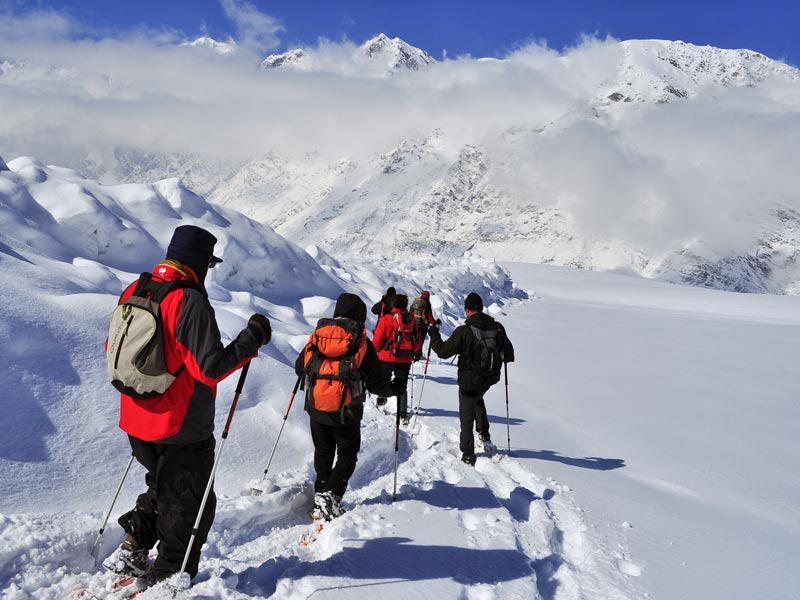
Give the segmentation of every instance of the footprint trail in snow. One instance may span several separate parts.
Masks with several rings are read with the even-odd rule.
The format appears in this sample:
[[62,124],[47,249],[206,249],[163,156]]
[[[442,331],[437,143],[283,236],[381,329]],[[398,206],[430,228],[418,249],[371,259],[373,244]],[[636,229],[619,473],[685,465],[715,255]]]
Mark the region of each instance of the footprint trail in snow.
[[[488,599],[497,598],[540,598],[544,600],[591,598],[617,599],[646,597],[637,582],[624,549],[605,547],[610,543],[586,525],[572,490],[551,480],[543,481],[512,454],[497,462],[480,455],[475,468],[462,464],[458,452],[458,419],[422,415],[417,436],[402,431],[397,501],[392,503],[394,417],[368,405],[362,427],[362,452],[345,501],[348,512],[327,526],[307,548],[298,542],[313,528],[307,515],[313,493],[311,464],[269,477],[264,495],[253,497],[243,490],[241,497],[219,497],[216,521],[204,550],[196,585],[185,596],[225,598],[339,598],[388,597]],[[66,517],[41,517],[43,521],[5,524],[12,552],[20,552],[19,573],[12,581],[9,597],[63,598],[73,589],[84,587],[98,598],[116,598],[108,588],[109,576],[94,572],[84,547],[95,525],[94,516],[74,514]],[[455,394],[455,387],[431,381],[426,385],[425,405],[448,405],[447,399]],[[144,600],[171,596],[161,585],[136,597]],[[454,366],[433,363],[433,375],[452,375]],[[118,541],[109,535],[102,549],[106,556]]]

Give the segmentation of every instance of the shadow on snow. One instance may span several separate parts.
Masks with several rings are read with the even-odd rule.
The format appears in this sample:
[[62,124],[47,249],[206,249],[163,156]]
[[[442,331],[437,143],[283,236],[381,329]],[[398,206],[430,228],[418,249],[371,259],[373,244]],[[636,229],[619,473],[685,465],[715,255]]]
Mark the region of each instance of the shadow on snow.
[[[435,417],[449,417],[459,419],[459,411],[435,408],[425,408],[423,407],[420,412],[420,417],[424,417],[428,416]],[[490,423],[501,424],[506,425],[506,417],[502,416],[497,416],[489,414],[488,419]],[[527,421],[523,419],[511,417],[509,421],[511,425],[521,425]]]
[[546,450],[516,449],[512,449],[511,454],[514,458],[531,459],[542,460],[556,462],[571,466],[588,469],[604,471],[612,470],[622,468],[626,466],[625,460],[617,458],[587,457],[582,458],[563,456],[556,451]]
[[[367,540],[361,547],[347,547],[327,559],[313,562],[303,562],[297,556],[273,558],[256,567],[251,567],[238,574],[237,590],[245,594],[267,596],[274,594],[280,579],[298,580],[310,576],[340,578],[348,580],[371,580],[375,584],[393,582],[449,579],[463,585],[494,584],[529,576],[535,571],[528,558],[516,550],[463,548],[451,546],[412,545],[409,538],[391,537]],[[350,587],[336,582],[335,589]],[[371,584],[353,584],[357,587]]]

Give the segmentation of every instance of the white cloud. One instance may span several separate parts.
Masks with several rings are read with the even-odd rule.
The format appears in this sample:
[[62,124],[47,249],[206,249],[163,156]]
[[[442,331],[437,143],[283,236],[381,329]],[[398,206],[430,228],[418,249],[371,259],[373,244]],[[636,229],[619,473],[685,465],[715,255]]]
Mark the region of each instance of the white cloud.
[[[322,41],[316,49],[318,60],[340,65],[337,73],[302,73],[260,69],[248,52],[221,57],[141,32],[120,37],[71,40],[68,23],[51,14],[42,16],[53,36],[26,37],[13,33],[32,29],[31,15],[5,18],[0,35],[0,155],[32,154],[49,163],[77,164],[86,153],[110,163],[117,145],[167,152],[193,152],[244,161],[271,151],[300,156],[312,150],[332,158],[346,155],[364,161],[395,146],[401,139],[442,129],[449,144],[479,143],[491,149],[490,159],[508,161],[510,175],[497,183],[527,201],[533,185],[548,192],[535,198],[537,202],[569,205],[583,235],[626,239],[655,251],[701,234],[719,248],[740,244],[755,232],[743,215],[780,204],[800,209],[800,172],[792,162],[800,153],[800,92],[797,84],[769,80],[755,88],[705,89],[692,101],[625,106],[625,118],[593,117],[590,102],[604,85],[618,77],[622,50],[614,40],[587,39],[562,54],[537,43],[518,49],[503,61],[460,58],[385,79],[364,78],[361,63],[350,61],[353,43]],[[239,26],[239,39],[266,46],[281,30],[278,23],[249,4],[227,2],[226,11]],[[507,131],[524,131],[511,143]]]
[[280,42],[279,34],[284,32],[285,28],[280,20],[259,10],[253,3],[247,0],[219,0],[225,14],[236,26],[240,44],[246,48],[259,52],[270,50],[278,46]]

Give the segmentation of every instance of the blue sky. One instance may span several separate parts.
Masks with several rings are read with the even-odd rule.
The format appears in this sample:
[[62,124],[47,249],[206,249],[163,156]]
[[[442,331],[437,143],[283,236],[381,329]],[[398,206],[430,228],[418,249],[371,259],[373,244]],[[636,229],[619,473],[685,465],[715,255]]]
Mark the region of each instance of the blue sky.
[[[745,47],[800,65],[800,36],[796,34],[800,21],[800,2],[793,0],[753,2],[736,0],[658,1],[639,0],[558,2],[537,0],[521,1],[452,0],[352,1],[319,0],[278,2],[265,0],[251,0],[260,10],[281,20],[286,30],[281,35],[280,49],[300,43],[313,43],[320,35],[335,40],[346,36],[357,43],[378,32],[399,36],[440,58],[443,48],[452,56],[468,53],[474,56],[498,56],[530,40],[547,40],[548,44],[559,49],[572,44],[584,33],[614,36],[621,39],[634,38],[682,39],[689,42],[727,47]],[[12,1],[11,5],[64,10],[90,28],[118,30],[142,26],[177,30],[190,37],[205,30],[212,36],[223,39],[236,32],[217,0],[75,0],[64,2],[42,0],[26,2]]]

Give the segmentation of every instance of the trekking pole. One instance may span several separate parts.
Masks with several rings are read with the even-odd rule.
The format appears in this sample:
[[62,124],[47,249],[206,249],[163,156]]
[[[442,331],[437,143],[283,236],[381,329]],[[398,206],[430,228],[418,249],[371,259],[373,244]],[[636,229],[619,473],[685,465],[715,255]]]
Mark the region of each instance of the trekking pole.
[[510,434],[510,427],[509,404],[508,376],[508,363],[504,361],[505,387],[506,404],[507,412],[507,428],[508,450],[509,454],[511,453]]
[[394,460],[394,482],[392,498],[392,502],[396,501],[397,483],[398,461],[399,452],[400,426],[399,397],[398,398],[398,409],[396,412],[396,433],[395,437]]
[[431,348],[430,343],[429,345],[427,353],[425,366],[421,386],[418,402],[416,409],[414,413],[414,422],[409,429],[413,432],[418,419],[419,412],[421,409],[422,400],[423,396],[425,383],[427,376],[428,368],[430,360]]
[[245,381],[250,365],[249,361],[243,368],[236,388],[234,398],[229,411],[226,423],[221,436],[221,440],[204,493],[198,513],[192,529],[190,540],[185,553],[180,571],[177,575],[175,585],[171,586],[173,591],[172,596],[174,598],[179,590],[183,590],[188,589],[191,585],[191,578],[185,571],[193,545],[197,535],[200,523],[213,483],[215,475],[230,428],[232,421]]
[[[409,380],[411,383],[410,406],[410,409],[413,410],[414,406],[414,390],[415,386],[414,377],[414,368],[415,364],[413,361],[411,364],[409,376]],[[408,405],[407,410],[408,412]]]
[[99,549],[100,543],[112,511],[120,493],[124,483],[128,475],[134,459],[134,455],[132,453],[126,467],[123,475],[117,487],[112,499],[111,503],[99,529],[98,534],[93,546],[90,550],[90,554],[94,560],[95,567],[97,566]]
[[303,375],[302,374],[298,377],[294,387],[287,407],[284,415],[283,420],[267,463],[261,478],[257,486],[251,487],[251,494],[255,496],[260,495],[264,490],[260,487],[265,481],[283,431],[296,395],[302,380]]

